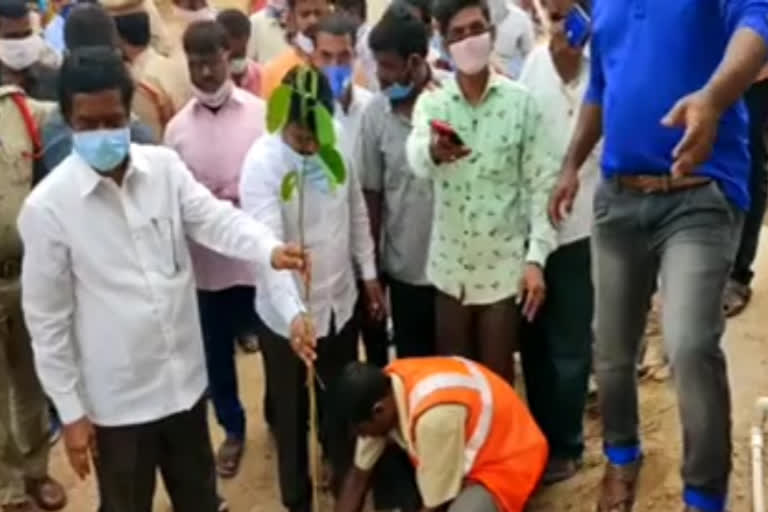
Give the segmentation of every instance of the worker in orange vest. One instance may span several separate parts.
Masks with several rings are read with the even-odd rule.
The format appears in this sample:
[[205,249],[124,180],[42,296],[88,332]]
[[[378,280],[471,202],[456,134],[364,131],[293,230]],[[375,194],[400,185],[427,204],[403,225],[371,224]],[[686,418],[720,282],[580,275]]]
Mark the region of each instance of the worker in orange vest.
[[377,484],[385,484],[395,495],[410,485],[401,480],[397,483],[380,481],[387,479],[400,479],[403,471],[379,471],[384,456],[393,450],[407,452],[421,503],[398,506],[407,510],[462,512],[521,512],[537,486],[547,461],[548,449],[546,441],[526,407],[507,382],[480,364],[458,357],[398,359],[383,370],[365,363],[351,363],[335,384],[333,399],[338,406],[338,413],[358,437],[353,467],[347,473],[336,507],[336,512],[360,512],[369,487],[373,487],[375,502]]

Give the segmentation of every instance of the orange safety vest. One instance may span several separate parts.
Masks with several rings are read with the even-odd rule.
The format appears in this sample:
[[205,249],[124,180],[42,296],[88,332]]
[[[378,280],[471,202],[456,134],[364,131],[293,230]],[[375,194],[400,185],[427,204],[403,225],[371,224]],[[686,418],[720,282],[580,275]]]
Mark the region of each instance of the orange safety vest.
[[[410,446],[418,442],[414,439],[416,422],[423,413],[433,407],[446,404],[459,404],[467,407],[468,415],[465,433],[465,481],[481,484],[492,494],[501,512],[521,512],[538,484],[546,465],[548,454],[547,442],[528,410],[508,383],[480,364],[459,357],[435,357],[396,360],[385,369],[387,373],[399,377],[404,385],[408,414]],[[418,466],[416,454],[410,453],[413,463]]]

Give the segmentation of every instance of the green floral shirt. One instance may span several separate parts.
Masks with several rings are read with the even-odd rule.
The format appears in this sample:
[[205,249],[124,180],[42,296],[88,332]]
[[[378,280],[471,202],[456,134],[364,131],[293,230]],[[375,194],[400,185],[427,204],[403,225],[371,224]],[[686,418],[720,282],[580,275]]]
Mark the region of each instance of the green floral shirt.
[[[544,266],[547,256],[556,246],[556,233],[548,219],[547,202],[558,173],[560,155],[552,153],[536,101],[524,87],[500,75],[492,74],[481,103],[474,107],[466,101],[455,79],[444,81],[441,88],[423,93],[415,106],[412,131],[407,142],[408,159],[415,175],[432,178],[435,194],[435,213],[426,275],[437,288],[467,304],[490,304],[516,295],[525,263],[530,262]],[[452,126],[473,153],[453,163],[436,165],[430,155],[429,146],[432,135],[430,125],[431,120],[441,120]]]

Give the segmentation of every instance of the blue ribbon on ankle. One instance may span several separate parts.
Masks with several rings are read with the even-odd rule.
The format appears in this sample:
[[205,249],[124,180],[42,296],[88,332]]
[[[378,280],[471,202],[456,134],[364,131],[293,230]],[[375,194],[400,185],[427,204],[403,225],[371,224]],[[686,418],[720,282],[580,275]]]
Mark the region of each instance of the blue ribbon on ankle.
[[604,452],[610,463],[616,466],[622,466],[633,463],[641,458],[642,452],[639,444],[627,446],[614,446],[604,445]]
[[686,505],[700,510],[703,512],[724,512],[727,500],[725,495],[719,495],[705,494],[690,487],[686,487],[684,491],[683,499]]

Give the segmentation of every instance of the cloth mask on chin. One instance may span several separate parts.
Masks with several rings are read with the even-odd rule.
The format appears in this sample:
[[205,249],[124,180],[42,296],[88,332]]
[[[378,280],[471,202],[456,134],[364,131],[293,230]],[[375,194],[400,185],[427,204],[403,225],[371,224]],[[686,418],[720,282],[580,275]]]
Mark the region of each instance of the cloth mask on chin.
[[220,108],[229,98],[233,92],[234,86],[232,80],[228,79],[214,92],[205,92],[193,85],[192,86],[193,94],[198,101],[207,107],[214,109]]

